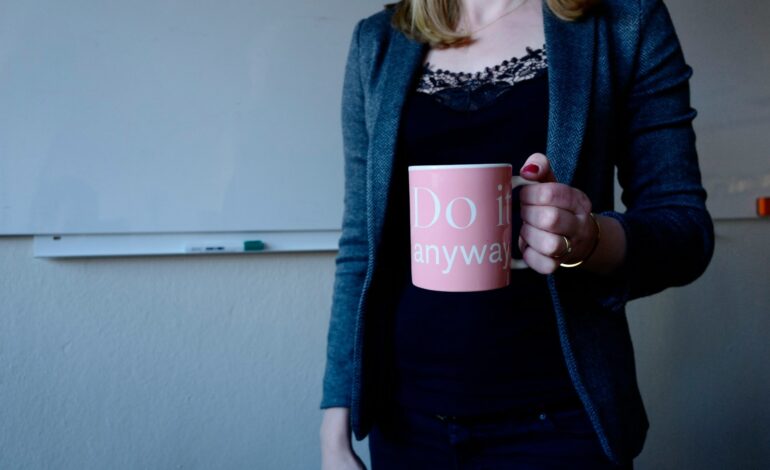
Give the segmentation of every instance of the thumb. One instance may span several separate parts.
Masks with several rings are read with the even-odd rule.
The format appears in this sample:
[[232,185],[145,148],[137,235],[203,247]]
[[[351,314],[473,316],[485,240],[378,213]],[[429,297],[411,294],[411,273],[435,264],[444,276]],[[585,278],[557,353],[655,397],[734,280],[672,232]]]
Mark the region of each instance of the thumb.
[[549,162],[546,156],[540,153],[535,153],[528,158],[520,170],[520,174],[523,178],[531,181],[546,182],[557,182],[556,178],[552,170]]

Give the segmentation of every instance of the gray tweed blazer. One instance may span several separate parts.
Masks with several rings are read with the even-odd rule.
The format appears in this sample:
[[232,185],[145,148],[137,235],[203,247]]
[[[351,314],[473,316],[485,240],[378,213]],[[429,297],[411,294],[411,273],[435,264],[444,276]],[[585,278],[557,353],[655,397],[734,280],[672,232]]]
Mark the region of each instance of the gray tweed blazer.
[[[706,192],[702,186],[692,125],[696,112],[690,105],[688,82],[692,72],[685,61],[668,12],[661,0],[605,0],[582,20],[571,22],[561,20],[544,7],[544,22],[549,70],[549,110],[547,155],[558,181],[579,188],[591,198],[594,212],[616,218],[623,226],[628,241],[625,262],[611,277],[576,269],[560,269],[547,277],[567,369],[609,459],[626,463],[641,452],[649,424],[637,383],[634,354],[625,312],[628,301],[692,282],[704,272],[714,252],[713,222],[705,206]],[[368,434],[383,386],[384,359],[377,349],[384,323],[376,308],[377,269],[385,252],[379,250],[402,105],[428,48],[407,38],[390,25],[391,10],[387,9],[358,22],[352,37],[344,79],[342,111],[345,171],[344,213],[335,274],[321,407],[350,407],[353,434],[360,440]],[[615,168],[626,210],[622,213],[613,209]]]

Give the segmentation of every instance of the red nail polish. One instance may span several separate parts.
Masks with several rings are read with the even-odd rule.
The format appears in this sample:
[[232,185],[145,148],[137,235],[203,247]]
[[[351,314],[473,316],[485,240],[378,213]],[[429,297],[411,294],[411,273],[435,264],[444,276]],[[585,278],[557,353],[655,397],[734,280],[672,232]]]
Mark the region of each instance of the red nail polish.
[[524,172],[531,173],[538,173],[540,169],[538,165],[534,164],[530,164],[526,166],[520,171]]

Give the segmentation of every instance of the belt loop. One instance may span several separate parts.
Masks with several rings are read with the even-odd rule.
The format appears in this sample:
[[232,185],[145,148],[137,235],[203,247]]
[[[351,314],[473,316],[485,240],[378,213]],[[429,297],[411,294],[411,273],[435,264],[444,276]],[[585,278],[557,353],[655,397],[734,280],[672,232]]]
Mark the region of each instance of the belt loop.
[[449,423],[449,422],[454,423],[458,422],[458,417],[453,415],[449,415],[435,414],[434,417],[438,419],[438,420],[442,422]]

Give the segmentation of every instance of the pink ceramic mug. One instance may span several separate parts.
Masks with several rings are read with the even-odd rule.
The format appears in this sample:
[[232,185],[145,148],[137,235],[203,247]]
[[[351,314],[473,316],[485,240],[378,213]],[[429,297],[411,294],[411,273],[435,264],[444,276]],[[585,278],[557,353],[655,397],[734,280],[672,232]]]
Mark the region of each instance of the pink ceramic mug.
[[512,189],[520,185],[535,183],[512,175],[512,164],[466,164],[462,165],[431,165],[409,166],[411,257],[412,282],[415,286],[431,290],[455,292],[490,290],[507,286],[510,282],[510,269],[526,268],[524,261],[513,259],[511,214]]

